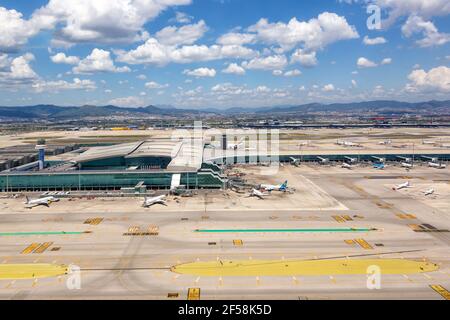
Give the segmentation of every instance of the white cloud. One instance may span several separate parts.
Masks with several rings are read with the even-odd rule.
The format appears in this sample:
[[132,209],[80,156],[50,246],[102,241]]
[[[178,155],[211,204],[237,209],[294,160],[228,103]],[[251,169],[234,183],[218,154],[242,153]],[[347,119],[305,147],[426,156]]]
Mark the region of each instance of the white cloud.
[[188,69],[183,71],[183,74],[190,76],[199,77],[215,77],[216,75],[216,71],[215,69],[203,68],[197,68],[199,69],[192,70],[188,70]]
[[440,46],[450,42],[450,34],[444,33],[440,33],[433,23],[429,21],[425,21],[423,18],[413,15],[415,16],[410,16],[406,22],[402,27],[402,31],[403,35],[409,38],[415,34],[419,33],[423,35],[422,39],[416,41],[417,44],[422,47]]
[[23,14],[15,10],[9,10],[3,7],[0,7],[0,23],[1,27],[0,44],[0,52],[16,52],[27,42],[29,38],[35,35],[39,32],[39,28],[36,27],[33,22],[28,21],[23,19]]
[[333,84],[328,84],[324,86],[323,85],[322,91],[326,92],[330,92],[335,90],[335,88]]
[[245,68],[248,69],[267,70],[271,70],[284,69],[288,62],[286,56],[282,55],[273,55],[275,56],[261,57],[257,57],[247,62],[245,62],[241,65]]
[[281,70],[273,70],[272,74],[275,76],[279,76],[283,75],[283,71]]
[[145,101],[142,99],[138,97],[134,96],[128,96],[130,97],[126,97],[116,98],[109,101],[108,104],[120,107],[140,107],[145,106]]
[[55,81],[39,81],[33,84],[32,87],[36,92],[56,92],[64,90],[87,90],[91,91],[97,89],[96,84],[94,81],[86,79],[87,80],[82,80],[78,78],[74,78],[72,82],[68,82],[63,80]]
[[306,51],[302,49],[298,49],[292,54],[291,59],[291,63],[298,63],[303,66],[306,67],[312,67],[317,65],[317,63],[316,52],[306,52]]
[[383,37],[370,38],[367,36],[365,36],[363,40],[363,43],[366,45],[376,45],[383,44],[387,43],[387,40]]
[[422,69],[412,71],[407,78],[412,82],[406,85],[406,91],[411,92],[427,93],[431,92],[435,92],[450,93],[450,68],[444,66],[440,66],[430,70],[427,72]]
[[124,42],[128,43],[147,37],[146,33],[144,29],[144,25],[170,6],[191,4],[191,0],[95,0],[97,1],[85,0],[70,1],[62,0],[50,0],[46,5],[33,13],[32,20],[41,27],[52,28],[57,28],[54,34],[54,44],[59,45],[69,45],[75,43],[83,43],[87,42],[100,43],[120,43]]
[[112,72],[117,73],[128,72],[132,71],[127,67],[116,67],[110,56],[110,52],[103,50],[95,48],[87,57],[79,62],[78,65],[73,68],[73,72],[76,74],[89,74],[99,72]]
[[244,75],[246,72],[244,68],[235,63],[230,63],[227,68],[221,71],[224,73],[229,74],[241,75]]
[[296,69],[292,70],[291,70],[284,73],[284,76],[287,77],[293,77],[298,76],[302,74],[300,70]]
[[379,63],[382,65],[387,65],[392,63],[392,59],[390,58],[386,58],[384,59]]
[[195,24],[185,25],[181,27],[169,26],[157,32],[155,36],[159,43],[169,46],[177,45],[189,44],[193,44],[204,35],[208,28],[203,20],[202,20]]
[[180,24],[186,24],[191,22],[193,18],[193,17],[188,15],[188,14],[181,12],[176,12],[174,18],[169,21],[172,22],[176,22]]
[[320,14],[317,18],[310,19],[309,21],[299,21],[294,17],[286,24],[281,22],[275,23],[269,23],[267,19],[261,19],[254,25],[248,28],[248,31],[256,33],[257,40],[269,44],[276,44],[287,50],[291,49],[301,44],[307,49],[314,51],[323,48],[332,43],[342,40],[358,38],[359,36],[355,28],[347,23],[346,18],[333,13],[325,12]]
[[357,83],[353,78],[351,81],[353,87],[357,87]]
[[232,32],[221,36],[217,41],[218,44],[225,45],[243,45],[248,44],[254,42],[254,41],[256,37],[254,34],[236,33]]
[[147,76],[143,74],[141,74],[137,76],[137,79],[142,80],[146,80],[147,78]]
[[362,57],[360,57],[357,61],[357,66],[360,68],[367,68],[376,67],[377,65],[376,63],[366,58]]
[[34,55],[30,53],[25,54],[11,59],[7,54],[0,54],[0,84],[6,87],[13,87],[19,85],[29,84],[39,79],[39,77],[30,66],[30,62],[34,60]]
[[386,25],[390,25],[398,18],[404,16],[417,15],[425,18],[429,18],[435,16],[444,16],[450,13],[450,2],[447,0],[407,0],[409,1],[401,0],[376,0],[373,2],[382,8],[387,10],[389,15]]
[[169,87],[169,85],[167,84],[160,84],[156,82],[152,81],[145,83],[145,86],[150,89],[160,89]]
[[217,60],[228,58],[239,59],[251,58],[257,53],[251,49],[237,45],[224,45],[226,46],[216,45],[209,46],[203,45],[185,45],[180,47],[163,45],[156,38],[150,38],[142,45],[133,50],[126,52],[120,50],[116,52],[118,56],[117,61],[132,64],[151,64],[163,66],[169,63],[186,63]]
[[79,57],[75,56],[67,56],[63,53],[57,53],[56,55],[52,56],[51,55],[51,59],[54,63],[59,64],[68,64],[75,65],[79,63],[80,61]]

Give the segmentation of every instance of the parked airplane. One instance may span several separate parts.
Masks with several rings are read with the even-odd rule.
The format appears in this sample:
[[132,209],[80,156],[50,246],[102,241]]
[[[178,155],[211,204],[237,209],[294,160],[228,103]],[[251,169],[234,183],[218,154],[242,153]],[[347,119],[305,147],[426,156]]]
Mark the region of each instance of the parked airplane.
[[359,144],[353,143],[355,142],[345,141],[341,141],[339,140],[335,143],[338,145],[344,146],[347,147],[361,147],[361,145]]
[[393,190],[399,190],[407,188],[410,188],[411,186],[410,182],[409,181],[403,184],[398,185],[393,188]]
[[256,197],[262,200],[264,200],[264,196],[265,197],[270,195],[268,193],[264,193],[258,190],[254,189],[252,189],[252,191],[248,197]]
[[166,199],[166,195],[164,195],[160,196],[151,198],[145,198],[143,205],[144,208],[148,208],[156,204],[160,204],[166,206],[167,206],[167,204],[165,200]]
[[433,195],[435,192],[435,191],[432,187],[431,189],[424,191],[425,196]]
[[385,140],[387,141],[382,141],[378,143],[381,145],[391,145],[392,144],[392,140]]
[[292,157],[288,158],[290,159],[292,165],[297,166],[301,165],[300,164],[301,159]]
[[43,198],[33,199],[29,199],[27,195],[26,198],[25,207],[30,209],[34,207],[42,205],[48,207],[49,207],[50,204],[54,202],[57,202],[61,199],[56,198],[52,196],[47,197]]
[[446,167],[446,165],[441,163],[431,162],[429,162],[428,165],[430,167],[440,169],[445,169]]
[[353,166],[349,164],[344,162],[341,167],[347,169],[352,170],[353,168]]
[[384,163],[374,163],[373,166],[374,169],[379,170],[384,170],[386,166]]
[[328,158],[324,158],[319,156],[317,157],[320,161],[321,162],[319,163],[324,165],[329,163],[329,159]]
[[412,169],[413,168],[413,164],[408,162],[404,162],[400,165],[403,167],[408,169]]
[[287,190],[288,181],[285,181],[283,184],[279,185],[271,185],[261,184],[259,189],[260,189],[271,192],[274,191],[286,192]]

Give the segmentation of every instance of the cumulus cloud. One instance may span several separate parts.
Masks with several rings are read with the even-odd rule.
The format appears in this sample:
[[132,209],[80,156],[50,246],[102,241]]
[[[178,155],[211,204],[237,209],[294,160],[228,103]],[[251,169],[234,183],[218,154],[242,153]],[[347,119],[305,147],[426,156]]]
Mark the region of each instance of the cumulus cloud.
[[35,59],[34,55],[30,53],[25,54],[11,59],[7,54],[0,54],[0,83],[6,87],[11,87],[19,85],[30,84],[39,79],[39,77],[30,66],[30,62]]
[[302,49],[298,49],[292,54],[291,59],[291,63],[298,63],[303,66],[306,67],[312,67],[317,65],[317,63],[316,52],[306,52],[306,51]]
[[74,78],[72,82],[68,82],[63,80],[55,81],[39,81],[33,84],[32,87],[36,92],[56,92],[64,90],[94,90],[97,88],[95,82],[91,80],[85,79],[87,80],[82,80],[78,78]]
[[324,85],[322,89],[322,91],[326,92],[330,92],[335,90],[335,88],[333,84],[326,84],[328,85]]
[[185,25],[181,27],[169,26],[164,28],[156,33],[156,38],[161,44],[170,46],[175,45],[192,44],[202,37],[208,29],[205,22],[202,20],[195,24]]
[[224,73],[229,74],[241,75],[244,75],[246,72],[244,68],[235,63],[232,63],[228,65],[228,67],[221,71]]
[[357,61],[357,66],[360,68],[367,68],[376,67],[377,65],[376,63],[364,57],[360,57]]
[[230,32],[232,33],[229,33],[225,34],[218,38],[217,43],[223,45],[243,45],[248,44],[254,42],[254,41],[256,37],[254,34],[249,34]]
[[0,23],[2,31],[0,37],[0,52],[16,52],[27,42],[29,38],[37,34],[40,30],[40,28],[34,24],[34,22],[23,19],[23,14],[15,10],[9,10],[3,7],[0,7]]
[[286,56],[282,55],[276,55],[272,56],[262,57],[257,57],[249,61],[247,61],[243,62],[242,66],[247,69],[267,70],[271,70],[284,69],[288,62]]
[[421,47],[425,47],[438,46],[443,45],[450,42],[450,34],[444,33],[440,33],[433,23],[430,21],[425,21],[422,17],[416,16],[410,16],[406,22],[402,27],[402,32],[404,36],[409,38],[415,34],[422,34],[423,38],[415,42]]
[[127,97],[122,97],[113,99],[108,102],[108,104],[120,107],[141,107],[145,106],[145,101],[141,98],[134,96],[129,96]]
[[320,14],[317,18],[310,19],[309,21],[298,21],[297,18],[293,18],[286,24],[282,22],[275,23],[271,23],[266,19],[261,19],[254,25],[248,28],[248,31],[255,33],[258,41],[270,44],[275,44],[286,50],[291,49],[301,44],[307,49],[314,51],[325,47],[328,45],[341,40],[353,39],[359,37],[355,27],[349,25],[345,18],[334,13],[326,12]]
[[68,64],[75,65],[79,63],[80,61],[79,57],[75,56],[67,56],[63,53],[57,53],[57,54],[50,57],[53,62],[57,64]]
[[216,70],[211,68],[212,69],[208,68],[202,67],[204,68],[200,68],[193,70],[191,70],[187,69],[183,71],[183,74],[190,76],[197,77],[215,77],[216,75]]
[[217,60],[228,58],[241,59],[251,58],[257,54],[254,50],[238,45],[214,45],[210,46],[204,45],[194,45],[172,46],[164,45],[154,38],[150,38],[145,43],[134,49],[127,52],[123,51],[116,51],[117,55],[117,61],[132,64],[152,64],[162,66],[171,63],[186,63]]
[[176,11],[174,18],[170,19],[170,22],[175,22],[181,24],[186,24],[191,22],[193,18],[193,17],[185,13]]
[[41,27],[52,28],[56,28],[54,35],[54,44],[59,45],[69,45],[75,43],[84,43],[88,42],[103,43],[127,43],[144,39],[148,36],[143,28],[145,24],[153,19],[170,6],[191,4],[191,0],[98,0],[94,1],[88,0],[67,1],[63,0],[50,0],[47,4],[33,13],[32,20]]
[[85,59],[79,61],[78,65],[73,68],[73,72],[76,74],[90,74],[100,72],[112,72],[117,73],[128,72],[132,71],[127,67],[116,67],[112,59],[111,60],[110,52],[100,49],[95,48]]
[[167,84],[160,84],[154,81],[150,81],[145,84],[146,87],[150,89],[160,89],[169,87],[169,85]]
[[296,69],[292,70],[290,70],[284,73],[284,76],[287,77],[293,77],[298,76],[302,74],[300,70]]
[[387,65],[392,63],[392,59],[390,58],[386,58],[384,59],[379,63],[382,65]]
[[443,66],[439,66],[428,71],[428,72],[422,69],[412,71],[409,75],[408,78],[411,82],[406,85],[406,91],[416,93],[431,93],[433,92],[450,93],[450,68]]
[[366,45],[376,45],[383,44],[387,43],[387,41],[384,37],[380,37],[370,38],[367,36],[365,36],[363,40],[363,43]]

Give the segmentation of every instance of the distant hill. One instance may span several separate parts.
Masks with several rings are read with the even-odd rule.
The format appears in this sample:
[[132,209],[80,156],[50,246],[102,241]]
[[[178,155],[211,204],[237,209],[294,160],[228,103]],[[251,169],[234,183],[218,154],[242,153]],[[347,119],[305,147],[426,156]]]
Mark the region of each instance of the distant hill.
[[137,108],[124,108],[110,105],[104,106],[92,106],[70,107],[64,107],[52,105],[36,105],[32,106],[8,107],[0,107],[0,118],[33,119],[80,119],[89,117],[128,116],[139,115],[143,116],[147,115],[152,116],[170,116],[174,117],[210,113],[212,113],[208,111],[190,110],[170,108],[159,108],[154,106],[150,106]]
[[199,115],[223,115],[227,116],[231,115],[248,114],[262,115],[277,114],[304,114],[322,112],[337,112],[357,114],[365,114],[369,112],[381,114],[404,113],[431,114],[445,114],[450,115],[450,100],[442,101],[433,101],[413,103],[403,102],[389,100],[371,101],[351,103],[339,103],[329,104],[313,103],[300,105],[250,108],[235,107],[223,110],[211,108],[197,109],[178,109],[172,106],[166,105],[162,105],[157,107],[152,105],[138,108],[124,108],[111,105],[103,106],[82,106],[64,107],[52,105],[42,105],[11,107],[0,107],[0,119],[22,119],[26,120],[53,119],[57,120],[72,119],[81,119],[90,117],[133,116],[154,116],[183,117]]
[[361,113],[369,111],[381,113],[398,112],[432,113],[442,111],[450,115],[450,100],[442,101],[433,101],[413,103],[403,102],[388,100],[380,100],[378,101],[371,101],[351,103],[340,103],[328,104],[314,103],[291,106],[281,106],[261,108],[231,108],[222,112],[229,114],[252,114],[250,113],[265,114],[294,113],[328,112],[350,112]]

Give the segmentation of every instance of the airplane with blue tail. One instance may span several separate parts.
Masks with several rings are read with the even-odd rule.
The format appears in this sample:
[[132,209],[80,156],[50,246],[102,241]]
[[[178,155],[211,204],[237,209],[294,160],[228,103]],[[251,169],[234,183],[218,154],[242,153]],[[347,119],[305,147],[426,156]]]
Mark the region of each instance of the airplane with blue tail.
[[270,192],[275,191],[286,192],[288,187],[288,181],[286,180],[283,184],[277,185],[272,185],[262,184],[260,185],[260,189]]

